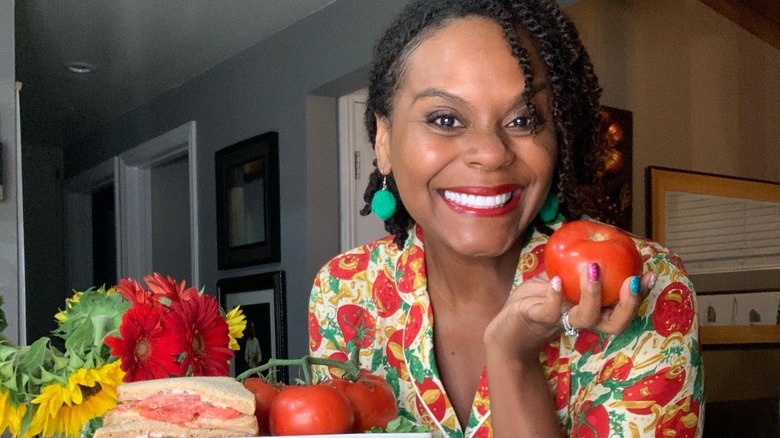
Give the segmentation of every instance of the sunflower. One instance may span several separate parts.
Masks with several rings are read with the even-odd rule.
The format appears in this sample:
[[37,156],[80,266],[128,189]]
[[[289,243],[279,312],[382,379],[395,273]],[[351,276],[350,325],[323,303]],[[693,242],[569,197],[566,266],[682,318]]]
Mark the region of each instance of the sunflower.
[[171,304],[172,311],[165,316],[166,326],[170,328],[177,343],[177,351],[185,352],[182,362],[183,371],[190,370],[194,376],[217,376],[229,374],[229,360],[233,358],[233,353],[228,347],[230,339],[228,325],[224,318],[219,315],[219,308],[216,299],[205,294],[196,294],[190,300],[175,302]]
[[122,369],[126,374],[124,380],[129,382],[182,375],[181,369],[176,357],[180,352],[173,337],[175,333],[163,324],[163,307],[150,307],[143,304],[129,308],[123,316],[120,328],[121,339],[113,336],[106,337],[104,342],[111,348],[111,356],[121,358]]
[[[129,308],[130,304],[112,288],[108,289],[102,287],[97,289],[92,288],[82,292],[76,292],[72,298],[66,299],[65,309],[54,315],[58,322],[58,327],[53,333],[66,341],[66,347],[75,347],[81,345],[88,351],[90,347],[99,349],[102,345],[104,336],[115,333],[120,326],[124,312]],[[85,325],[90,326],[91,330],[85,330]]]
[[96,368],[80,368],[70,375],[65,385],[56,381],[44,387],[39,396],[32,400],[38,407],[32,419],[30,429],[30,433],[40,433],[44,436],[64,435],[78,437],[84,424],[91,419],[103,415],[115,406],[117,397],[116,388],[122,381],[123,375],[119,361]]
[[8,429],[13,436],[18,436],[21,428],[21,422],[27,410],[27,405],[23,403],[16,406],[12,403],[9,393],[0,391],[0,431]]
[[237,306],[224,316],[229,328],[229,336],[230,340],[229,344],[229,348],[235,351],[241,349],[236,339],[239,339],[243,337],[244,330],[246,329],[246,318],[241,309]]

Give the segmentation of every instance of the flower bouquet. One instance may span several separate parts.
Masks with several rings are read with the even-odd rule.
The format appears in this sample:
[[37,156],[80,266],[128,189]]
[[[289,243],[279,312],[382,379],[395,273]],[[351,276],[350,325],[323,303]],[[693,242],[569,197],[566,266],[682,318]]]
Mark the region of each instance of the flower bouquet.
[[225,314],[215,298],[175,280],[156,273],[144,278],[146,289],[133,279],[124,279],[114,288],[95,288],[76,293],[65,302],[65,309],[55,315],[59,327],[52,334],[64,340],[64,352],[53,346],[50,338],[44,337],[27,346],[18,347],[0,338],[0,432],[7,430],[14,436],[31,437],[36,435],[73,437],[91,434],[102,422],[102,416],[116,405],[116,389],[119,383],[187,375],[204,376],[229,375],[229,363],[246,326],[246,319],[238,306]]

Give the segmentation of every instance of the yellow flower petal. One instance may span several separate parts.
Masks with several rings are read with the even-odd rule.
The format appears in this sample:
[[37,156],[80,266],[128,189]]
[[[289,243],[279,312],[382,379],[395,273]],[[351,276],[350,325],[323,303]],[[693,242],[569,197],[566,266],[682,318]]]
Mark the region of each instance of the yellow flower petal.
[[27,409],[27,404],[21,404],[18,406],[14,406],[9,397],[9,392],[0,392],[0,430],[4,430],[8,429],[13,436],[18,436],[21,428],[21,421],[25,414]]
[[229,328],[229,348],[232,350],[239,350],[239,346],[236,340],[243,337],[244,330],[246,329],[246,318],[241,309],[237,306],[226,314],[225,318]]

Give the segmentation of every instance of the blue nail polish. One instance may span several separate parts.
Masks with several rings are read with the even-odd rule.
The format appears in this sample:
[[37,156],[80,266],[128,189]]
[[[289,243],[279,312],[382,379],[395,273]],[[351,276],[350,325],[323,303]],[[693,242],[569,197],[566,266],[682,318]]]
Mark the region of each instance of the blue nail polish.
[[635,295],[639,295],[641,288],[641,281],[640,277],[636,276],[635,276],[631,278],[630,283],[630,289],[631,293]]

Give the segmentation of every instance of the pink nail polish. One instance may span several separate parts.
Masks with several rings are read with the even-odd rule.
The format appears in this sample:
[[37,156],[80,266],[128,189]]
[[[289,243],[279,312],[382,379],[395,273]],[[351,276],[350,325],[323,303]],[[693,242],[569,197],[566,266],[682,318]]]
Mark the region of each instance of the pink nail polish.
[[597,282],[599,281],[601,272],[600,273],[600,268],[599,264],[594,262],[594,263],[589,264],[588,269],[588,278],[590,282]]

